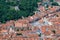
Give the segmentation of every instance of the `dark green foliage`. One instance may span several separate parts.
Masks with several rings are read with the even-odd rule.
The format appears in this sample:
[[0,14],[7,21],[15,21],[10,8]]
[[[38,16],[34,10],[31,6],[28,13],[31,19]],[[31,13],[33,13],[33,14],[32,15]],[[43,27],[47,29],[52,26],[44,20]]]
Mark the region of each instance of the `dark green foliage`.
[[54,2],[50,5],[56,6],[60,6],[59,5],[57,2]]
[[42,34],[40,32],[39,36],[40,38]]
[[50,2],[54,2],[54,0],[50,0]]
[[[6,0],[0,0],[0,22],[4,23],[5,22],[11,20],[16,20],[22,17],[22,16],[27,17],[30,15],[30,16],[34,14],[33,11],[36,10],[37,6],[37,2],[40,0],[22,0],[16,1],[18,0],[13,1],[9,0],[8,1],[7,3]],[[14,7],[12,6],[18,6],[20,10],[18,11],[17,11],[13,8],[10,7]]]

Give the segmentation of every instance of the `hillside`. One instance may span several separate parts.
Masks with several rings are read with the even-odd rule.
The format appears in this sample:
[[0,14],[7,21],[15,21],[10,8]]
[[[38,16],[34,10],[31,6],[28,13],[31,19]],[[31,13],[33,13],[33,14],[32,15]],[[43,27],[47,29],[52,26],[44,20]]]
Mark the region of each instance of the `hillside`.
[[23,16],[26,17],[30,16],[34,14],[33,11],[35,11],[37,7],[37,2],[40,0],[31,0],[33,1],[27,0],[0,0],[0,22],[4,23],[5,22],[11,20],[15,20],[19,19]]

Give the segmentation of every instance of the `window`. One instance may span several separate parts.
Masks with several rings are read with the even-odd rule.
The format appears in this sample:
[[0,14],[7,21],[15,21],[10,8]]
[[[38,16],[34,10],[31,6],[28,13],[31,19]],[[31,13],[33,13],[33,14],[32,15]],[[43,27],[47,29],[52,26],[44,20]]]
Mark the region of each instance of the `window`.
[[15,35],[19,36],[23,34],[22,33],[18,33]]
[[16,30],[19,31],[19,29]]
[[19,28],[16,28],[15,31],[19,31]]
[[57,32],[54,30],[51,31],[55,34]]

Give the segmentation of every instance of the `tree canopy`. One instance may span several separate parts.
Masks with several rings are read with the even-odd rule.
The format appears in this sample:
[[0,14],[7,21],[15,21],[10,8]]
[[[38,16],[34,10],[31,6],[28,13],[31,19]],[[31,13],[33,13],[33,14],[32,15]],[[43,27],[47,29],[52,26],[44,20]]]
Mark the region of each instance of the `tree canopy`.
[[54,2],[50,5],[56,6],[60,6],[59,5],[57,2]]
[[[0,22],[4,23],[5,22],[11,20],[16,20],[22,17],[22,16],[26,17],[30,16],[34,14],[33,11],[35,11],[37,7],[37,2],[40,0],[0,0]],[[15,11],[15,6],[17,6],[17,8],[16,9],[18,8],[20,10],[16,10]]]

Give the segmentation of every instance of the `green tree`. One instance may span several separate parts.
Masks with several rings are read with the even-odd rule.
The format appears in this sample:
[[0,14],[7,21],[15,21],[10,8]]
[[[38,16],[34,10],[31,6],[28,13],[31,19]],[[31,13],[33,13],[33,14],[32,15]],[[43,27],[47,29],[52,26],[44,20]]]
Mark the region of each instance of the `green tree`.
[[60,6],[59,5],[57,2],[54,2],[50,5],[56,6]]
[[50,0],[50,2],[54,2],[54,0]]
[[[35,11],[37,7],[37,2],[40,0],[21,0],[17,1],[17,0],[9,2],[11,1],[8,1],[6,3],[6,0],[0,0],[0,22],[4,22],[3,23],[10,20],[16,20],[22,17],[22,16],[26,17],[30,16],[34,14],[33,11]],[[16,11],[14,8],[12,8],[14,9],[10,8],[15,6],[19,6],[17,7],[21,10]]]

